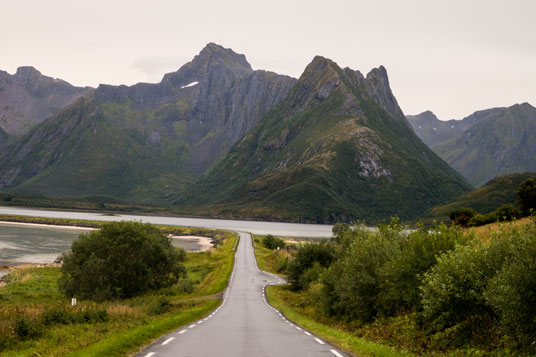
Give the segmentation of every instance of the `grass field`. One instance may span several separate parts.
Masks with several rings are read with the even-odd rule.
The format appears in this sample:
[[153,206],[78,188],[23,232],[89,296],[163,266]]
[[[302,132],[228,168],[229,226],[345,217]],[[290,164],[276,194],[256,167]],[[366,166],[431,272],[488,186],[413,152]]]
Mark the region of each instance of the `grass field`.
[[54,267],[17,269],[4,278],[8,284],[0,288],[0,356],[123,356],[135,352],[156,338],[178,327],[203,317],[208,314],[221,303],[221,293],[225,287],[233,266],[235,241],[239,238],[234,234],[228,233],[218,247],[208,252],[188,253],[184,264],[187,269],[187,275],[193,291],[187,293],[180,283],[172,287],[130,299],[99,303],[88,301],[80,301],[75,308],[71,306],[70,300],[60,294],[57,287],[57,280],[60,275],[60,268]]

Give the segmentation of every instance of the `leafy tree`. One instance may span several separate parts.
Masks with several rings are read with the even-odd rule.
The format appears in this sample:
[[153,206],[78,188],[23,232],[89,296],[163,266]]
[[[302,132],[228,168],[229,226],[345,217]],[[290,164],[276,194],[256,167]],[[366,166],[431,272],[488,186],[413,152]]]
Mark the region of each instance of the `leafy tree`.
[[453,224],[464,226],[462,227],[467,227],[468,224],[472,217],[473,218],[477,213],[471,208],[461,208],[451,212],[448,217],[455,223]]
[[519,218],[520,214],[518,210],[511,204],[505,204],[500,207],[494,211],[499,221],[511,221],[517,218]]
[[282,239],[275,237],[274,236],[269,234],[264,237],[262,242],[265,247],[272,250],[279,248],[284,248],[286,244],[285,243]]
[[162,232],[154,226],[137,222],[122,222],[107,223],[99,230],[80,235],[72,246],[72,253],[66,256],[62,268],[62,275],[59,280],[59,288],[66,296],[99,301],[120,298],[127,298],[139,295],[147,291],[154,290],[173,285],[185,274],[185,268],[179,263],[185,259],[185,251],[180,248],[176,248],[171,245],[171,240]]
[[[316,244],[307,244],[299,247],[295,257],[288,264],[287,268],[289,281],[293,289],[297,290],[307,288],[308,285],[313,277],[317,278],[319,275],[319,268],[327,268],[334,260],[336,256],[336,251],[333,245],[328,242],[324,241]],[[306,272],[311,269],[313,270],[310,272]]]
[[517,194],[518,199],[518,203],[524,215],[528,215],[531,209],[536,209],[536,179],[532,178],[529,178],[521,184]]

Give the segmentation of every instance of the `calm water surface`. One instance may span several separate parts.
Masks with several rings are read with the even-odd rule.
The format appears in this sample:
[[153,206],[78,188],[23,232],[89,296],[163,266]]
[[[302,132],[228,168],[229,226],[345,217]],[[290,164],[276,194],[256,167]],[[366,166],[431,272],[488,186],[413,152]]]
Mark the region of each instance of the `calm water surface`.
[[275,222],[249,221],[199,218],[129,215],[119,215],[109,216],[98,213],[62,211],[54,211],[18,208],[0,207],[0,214],[6,214],[43,217],[75,219],[109,221],[134,220],[155,224],[196,227],[237,231],[248,232],[255,234],[269,234],[288,237],[332,237],[332,225],[310,224],[281,223]]
[[[53,211],[34,209],[0,207],[0,214],[7,214],[27,216],[90,220],[111,221],[131,220],[164,225],[196,227],[248,232],[255,234],[270,234],[288,237],[331,237],[332,225],[280,223],[274,222],[248,221],[177,217],[130,215],[105,215],[98,213],[62,211]],[[30,227],[12,226],[0,224],[0,266],[27,263],[47,263],[51,262],[64,251],[69,250],[72,243],[82,231],[75,229],[65,229],[50,227]],[[199,246],[186,241],[183,246],[187,250],[198,250]]]
[[[82,233],[88,232],[84,230],[70,228],[44,227],[32,227],[0,223],[0,267],[7,265],[16,265],[30,263],[51,263],[64,251],[70,250],[72,242]],[[173,245],[182,247],[188,251],[196,251],[200,250],[202,246],[193,241],[177,239],[173,239]],[[0,278],[6,271],[0,268]]]

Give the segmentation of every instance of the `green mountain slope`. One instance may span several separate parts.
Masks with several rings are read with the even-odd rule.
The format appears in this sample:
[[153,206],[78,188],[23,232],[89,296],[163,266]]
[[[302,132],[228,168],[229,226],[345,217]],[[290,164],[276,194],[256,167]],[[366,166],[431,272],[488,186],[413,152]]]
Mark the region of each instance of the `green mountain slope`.
[[407,116],[418,136],[455,169],[467,178],[469,182],[476,186],[482,185],[495,177],[511,173],[531,172],[536,171],[536,141],[533,136],[536,131],[536,108],[526,103],[505,108],[496,108],[477,112],[463,120],[442,122],[428,112],[423,113],[417,116]]
[[5,150],[0,157],[0,188],[19,193],[44,194],[51,197],[73,198],[91,195],[106,196],[132,202],[155,202],[171,193],[182,192],[200,177],[269,110],[282,99],[296,81],[292,78],[265,71],[254,71],[244,56],[210,42],[192,61],[173,73],[166,74],[161,82],[156,84],[140,83],[129,87],[101,85],[83,100],[78,101],[34,128],[17,142]]
[[365,78],[360,72],[347,68],[342,69],[328,59],[316,57],[284,99],[252,130],[230,150],[229,154],[213,168],[208,176],[185,194],[175,196],[174,204],[190,212],[248,218],[265,218],[295,221],[322,222],[348,221],[358,219],[370,222],[387,219],[393,214],[405,219],[415,218],[432,206],[468,191],[470,187],[464,179],[429,149],[414,133],[401,111],[390,89],[384,67],[372,70]]
[[454,210],[467,207],[472,208],[476,211],[483,214],[491,212],[505,204],[516,204],[519,187],[525,180],[532,177],[536,177],[536,173],[525,173],[521,174],[511,174],[495,178],[484,185],[449,202],[432,208],[422,216],[419,221],[426,224],[432,224],[434,220],[437,222],[450,222],[448,215]]

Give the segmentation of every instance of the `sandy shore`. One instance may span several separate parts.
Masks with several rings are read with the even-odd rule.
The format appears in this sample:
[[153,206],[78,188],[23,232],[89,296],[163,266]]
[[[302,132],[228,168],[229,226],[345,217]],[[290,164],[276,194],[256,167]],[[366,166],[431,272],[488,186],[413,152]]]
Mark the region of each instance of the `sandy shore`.
[[202,247],[199,251],[206,251],[210,250],[213,246],[211,240],[212,242],[212,239],[207,237],[195,236],[184,236],[170,235],[169,237],[173,239],[175,239],[188,240],[200,245]]
[[44,227],[57,228],[64,229],[83,230],[87,230],[89,231],[96,230],[96,228],[86,227],[74,226],[54,225],[50,224],[28,223],[16,222],[4,221],[0,221],[0,225],[24,226],[33,227],[38,227],[42,228]]

